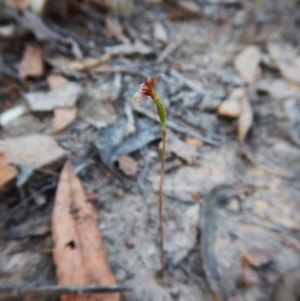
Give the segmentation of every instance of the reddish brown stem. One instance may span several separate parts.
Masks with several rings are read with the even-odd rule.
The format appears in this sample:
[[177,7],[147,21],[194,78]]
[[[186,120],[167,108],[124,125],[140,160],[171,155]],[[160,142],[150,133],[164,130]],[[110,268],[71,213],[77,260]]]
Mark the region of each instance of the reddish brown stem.
[[162,200],[163,194],[163,189],[164,171],[165,159],[166,139],[166,129],[162,127],[162,141],[161,162],[160,178],[159,193],[159,224],[160,244],[160,252],[161,270],[162,274],[164,270],[164,241],[163,220],[163,198]]

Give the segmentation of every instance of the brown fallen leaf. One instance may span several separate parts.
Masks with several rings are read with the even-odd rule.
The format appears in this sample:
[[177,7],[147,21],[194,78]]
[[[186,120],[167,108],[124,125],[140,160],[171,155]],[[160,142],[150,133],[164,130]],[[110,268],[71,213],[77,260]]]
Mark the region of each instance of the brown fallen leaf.
[[70,82],[64,77],[60,75],[54,74],[50,74],[47,78],[47,82],[50,89],[50,90],[54,90],[60,88]]
[[237,88],[232,91],[227,100],[223,101],[220,105],[217,110],[218,114],[225,116],[234,118],[238,118],[238,139],[241,146],[244,142],[244,140],[253,123],[253,112],[244,88]]
[[297,51],[298,50],[287,44],[271,42],[267,46],[270,56],[274,59],[281,74],[288,82],[293,83],[299,87],[300,83],[300,65],[298,62]]
[[119,169],[126,175],[132,177],[136,175],[137,174],[138,166],[137,162],[131,157],[127,155],[119,155],[117,159],[119,165]]
[[258,83],[257,90],[268,94],[275,99],[282,99],[300,95],[300,86],[298,87],[290,84],[284,80],[279,78],[277,79],[271,80],[263,79]]
[[236,58],[234,62],[234,63],[235,68],[239,74],[244,80],[247,84],[252,84],[256,83],[259,79],[261,74],[261,70],[259,65],[260,63],[260,51],[258,47],[253,45],[250,45],[245,48]]
[[193,147],[199,148],[203,146],[204,145],[203,141],[195,138],[187,138],[185,141],[186,144]]
[[27,44],[25,48],[25,50],[21,64],[20,63],[19,76],[23,79],[24,79],[28,77],[39,77],[43,75],[44,71],[43,57],[42,50],[38,47]]
[[17,10],[22,10],[26,9],[29,5],[29,0],[6,0],[5,3],[7,5]]
[[6,187],[4,186],[14,179],[17,175],[17,170],[15,167],[11,166],[9,166],[5,155],[4,153],[0,153],[0,191],[4,188]]
[[243,258],[247,264],[248,263],[251,266],[258,268],[264,265],[269,263],[271,259],[269,255],[265,250],[258,248],[253,247],[246,250],[243,254]]
[[87,201],[91,202],[95,201],[99,199],[98,194],[95,192],[87,192],[85,193],[86,199]]
[[67,127],[76,119],[77,113],[77,109],[76,107],[72,107],[70,108],[55,108],[54,111],[54,117],[52,121],[52,133],[55,134],[59,132]]
[[30,135],[21,137],[5,139],[0,141],[0,152],[5,153],[8,162],[13,164],[20,165],[33,165],[35,169],[37,169],[43,166],[54,162],[63,157],[65,154],[64,150],[58,146],[57,142],[50,136],[37,134]]
[[218,107],[217,110],[218,114],[224,116],[229,117],[236,118],[240,115],[241,111],[239,98],[235,94],[239,94],[238,93],[234,93],[234,94],[231,94],[228,99],[224,100]]
[[235,118],[239,117],[241,113],[241,99],[245,96],[245,92],[244,88],[236,88],[231,91],[231,92],[227,99],[222,102],[218,107],[217,110],[218,114],[223,116]]
[[[66,108],[64,107],[56,107],[58,108],[54,108],[54,116],[52,120],[52,133],[55,134],[64,129],[69,125],[76,119],[77,113],[77,108],[75,107]],[[59,75],[54,74],[50,74],[47,78],[47,81],[49,86],[51,90],[55,90],[61,88],[70,82],[65,78]]]
[[200,15],[202,14],[202,10],[201,9],[198,5],[193,2],[187,1],[178,1],[177,4],[179,7],[180,8],[190,13]]
[[[100,232],[91,205],[87,202],[81,182],[75,175],[70,162],[67,162],[62,170],[57,188],[52,216],[52,236],[54,244],[53,254],[58,282],[58,285],[88,285],[111,286],[116,284],[114,277],[110,270],[107,260]],[[109,294],[101,294],[70,296],[61,296],[61,301],[117,301],[121,298],[118,293],[113,293]]]
[[154,25],[154,30],[153,34],[155,39],[162,43],[164,46],[168,45],[168,37],[166,29],[163,26],[160,22],[155,22]]

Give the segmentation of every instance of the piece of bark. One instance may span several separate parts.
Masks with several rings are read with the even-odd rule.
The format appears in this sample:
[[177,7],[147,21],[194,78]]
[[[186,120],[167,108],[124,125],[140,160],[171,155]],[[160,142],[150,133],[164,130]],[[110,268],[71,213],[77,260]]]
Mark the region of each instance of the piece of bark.
[[[107,286],[116,284],[114,277],[110,270],[107,260],[101,236],[91,205],[87,202],[81,182],[75,175],[70,162],[67,162],[62,170],[55,198],[55,202],[52,217],[52,232],[54,244],[53,253],[58,282],[59,285],[93,285]],[[109,294],[97,294],[91,295],[69,296],[65,295],[61,297],[61,301],[118,301],[120,297],[118,293],[113,293]]]

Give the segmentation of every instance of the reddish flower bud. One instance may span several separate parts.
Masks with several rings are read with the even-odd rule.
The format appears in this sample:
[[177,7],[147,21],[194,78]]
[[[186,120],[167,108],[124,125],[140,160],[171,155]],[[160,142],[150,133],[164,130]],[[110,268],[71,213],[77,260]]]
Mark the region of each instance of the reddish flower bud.
[[150,78],[146,78],[144,82],[141,86],[139,91],[135,93],[132,99],[133,104],[134,103],[141,104],[144,97],[145,98],[152,97],[150,98],[154,101],[157,95],[155,88],[155,86],[157,82],[161,77],[163,75],[159,75],[156,79]]

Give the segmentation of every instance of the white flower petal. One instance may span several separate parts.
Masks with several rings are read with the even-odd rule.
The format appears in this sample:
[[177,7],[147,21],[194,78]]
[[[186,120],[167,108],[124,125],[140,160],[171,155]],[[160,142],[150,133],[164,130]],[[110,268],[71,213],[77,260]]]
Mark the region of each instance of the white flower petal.
[[143,102],[143,100],[146,100],[151,98],[148,96],[141,95],[143,94],[139,91],[140,92],[136,92],[133,96],[131,100],[131,103],[135,105],[141,105]]
[[133,96],[131,100],[131,103],[135,105],[140,105],[142,104],[142,100],[143,98],[140,92],[136,92]]

